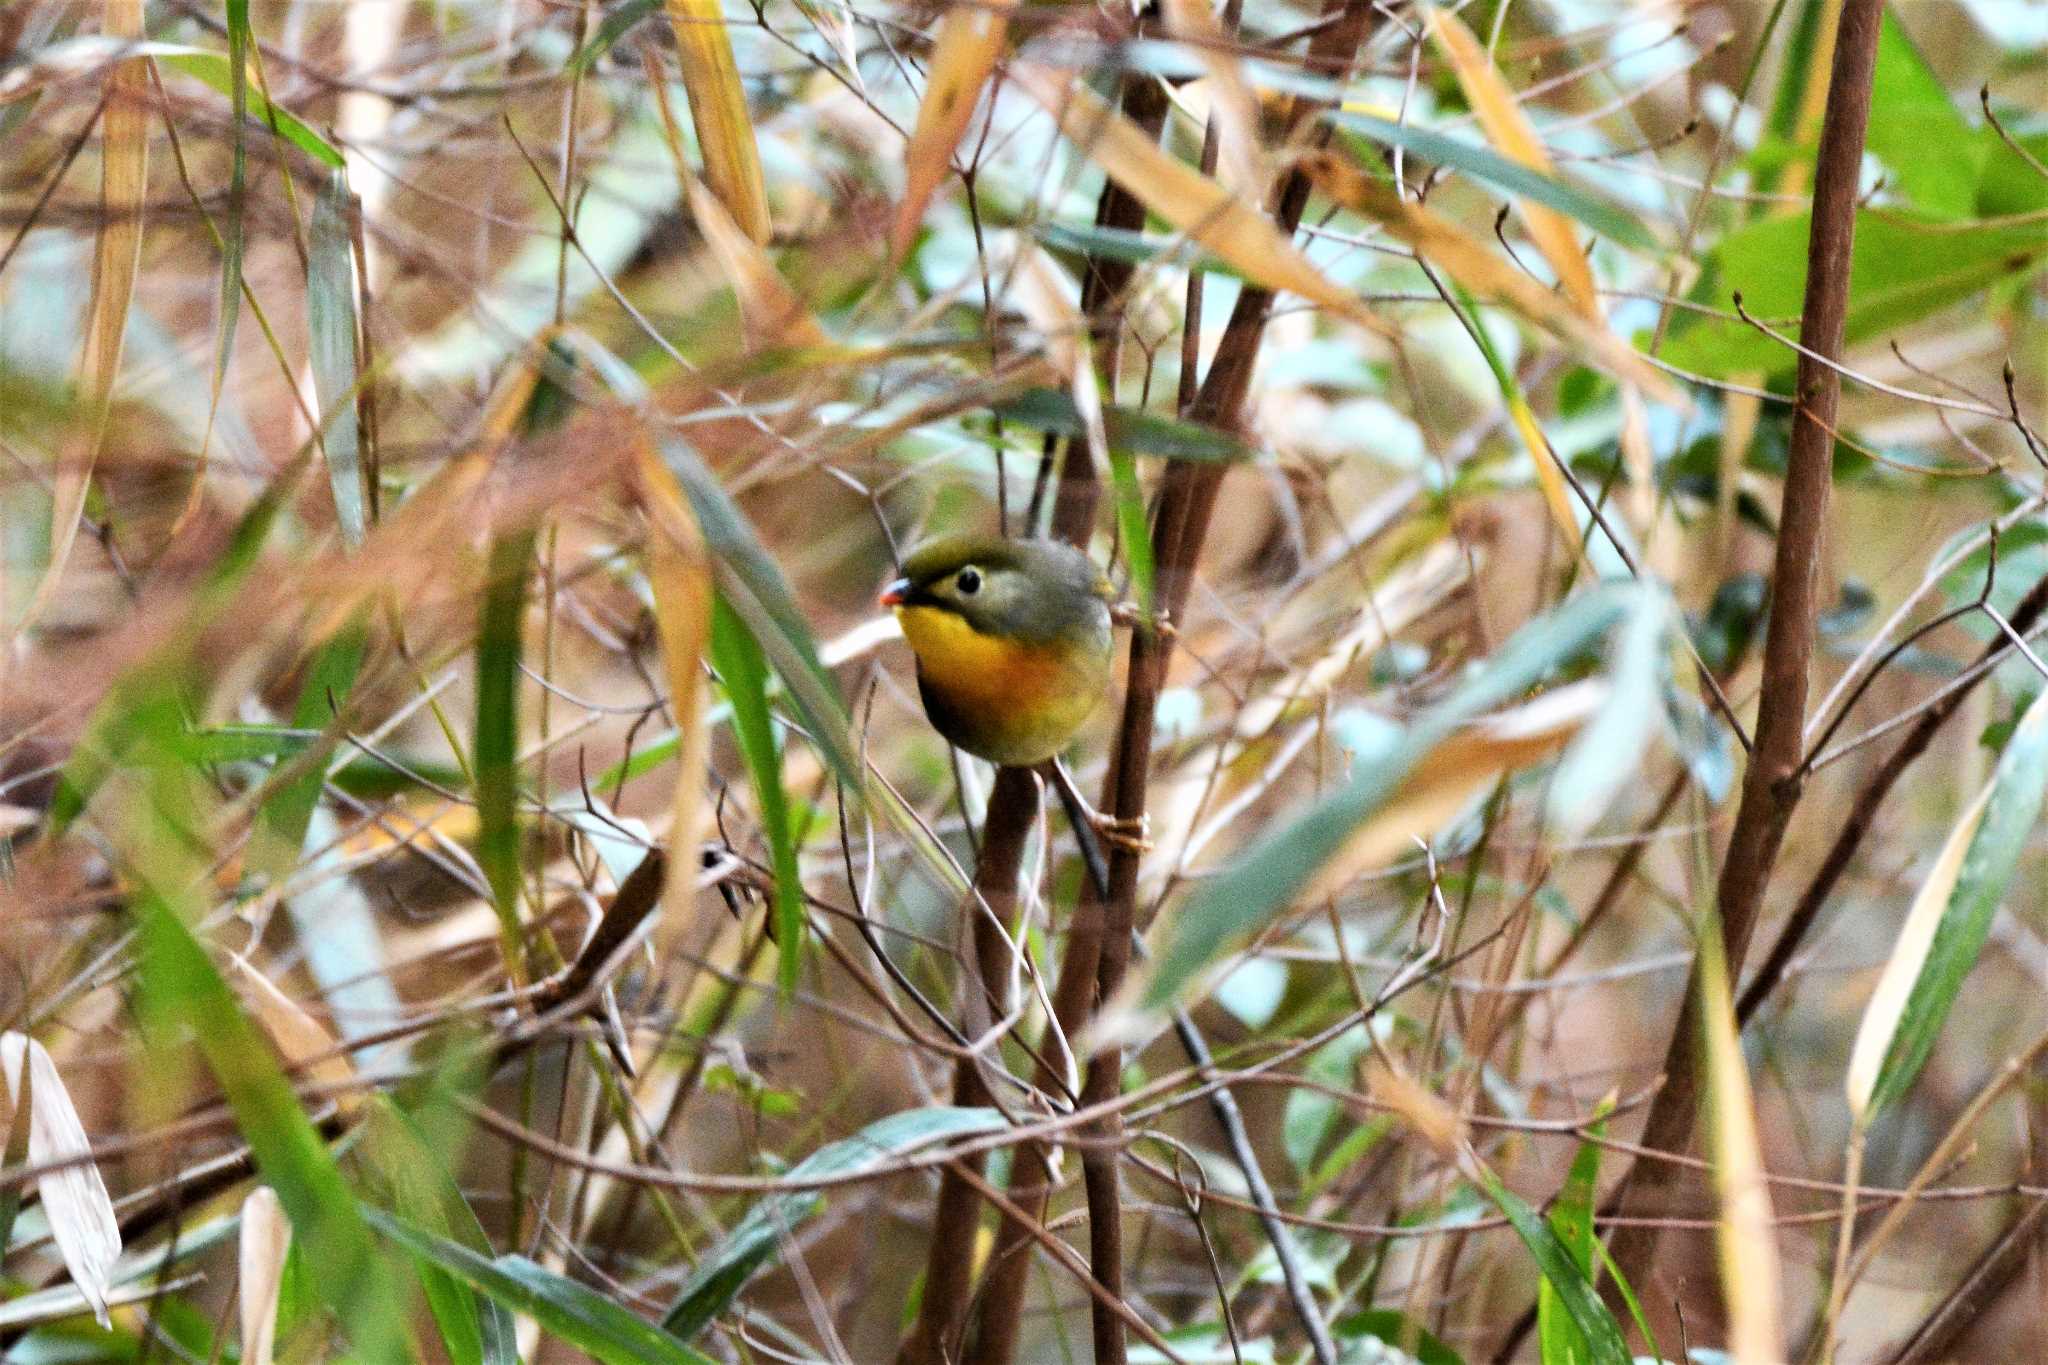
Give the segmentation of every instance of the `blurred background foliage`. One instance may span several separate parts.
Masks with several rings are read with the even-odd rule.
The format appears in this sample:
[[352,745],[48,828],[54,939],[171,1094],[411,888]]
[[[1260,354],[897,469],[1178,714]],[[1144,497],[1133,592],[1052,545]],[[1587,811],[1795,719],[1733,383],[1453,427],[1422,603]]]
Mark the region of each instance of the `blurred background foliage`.
[[[2048,395],[2048,20],[2025,0],[1893,0],[1879,37],[1849,283],[1832,504],[1820,544],[1806,784],[1748,962],[1701,961],[1710,1139],[1630,1306],[1594,1256],[1595,1211],[1627,1165],[1710,911],[1755,706],[1792,417],[1814,170],[1839,2],[1480,0],[1467,4],[894,5],[849,1],[16,0],[0,9],[0,984],[13,1118],[0,1191],[5,1359],[892,1360],[990,1358],[918,1343],[929,1263],[988,1269],[997,1215],[930,1257],[942,1163],[972,1149],[1000,1192],[1025,1128],[1073,1131],[1062,1049],[1121,1041],[1122,1286],[1133,1361],[1614,1360],[1624,1334],[1663,1358],[2028,1359],[2042,1355],[2048,945],[2038,624],[2048,560],[2039,418]],[[1026,827],[1012,1015],[987,1017],[963,895],[991,803],[991,773],[924,725],[905,649],[873,600],[901,548],[939,531],[1043,532],[1083,482],[1106,489],[1079,536],[1138,610],[1181,599],[1154,708],[1134,912],[1151,952],[1072,1039],[1044,1031],[1085,871],[1057,808]],[[1085,1269],[1092,1212],[1070,1147],[1024,1284],[1018,1360],[1099,1359]],[[1147,510],[1185,467],[1223,477],[1196,563],[1162,562]],[[951,1104],[961,1044],[997,1023],[995,1104]],[[1121,684],[1068,756],[1092,794],[1118,745]],[[1759,984],[1753,971],[1817,874],[1820,913]],[[1902,732],[1940,716],[1896,787],[1876,786]],[[1252,367],[1241,403],[1199,403],[1218,361]],[[1863,1199],[1853,1280],[1836,1263],[1841,1211]],[[1203,1078],[1230,1077],[1243,1134],[1220,1127]],[[1268,289],[1277,297],[1250,345],[1230,320]],[[1168,1023],[1176,1006],[1215,1057],[1199,1068]],[[1136,227],[1103,219],[1115,185],[1137,197]]]

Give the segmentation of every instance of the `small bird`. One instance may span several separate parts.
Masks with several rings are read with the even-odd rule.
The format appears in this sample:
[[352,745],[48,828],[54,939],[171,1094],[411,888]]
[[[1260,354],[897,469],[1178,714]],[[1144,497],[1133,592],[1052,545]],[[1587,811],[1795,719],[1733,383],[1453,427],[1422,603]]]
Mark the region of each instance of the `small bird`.
[[1103,700],[1112,677],[1112,589],[1106,577],[1084,553],[1059,541],[951,535],[922,544],[903,561],[901,576],[886,586],[878,600],[893,609],[916,659],[920,692],[928,720],[947,740],[969,753],[1003,766],[1030,767],[1055,756]]

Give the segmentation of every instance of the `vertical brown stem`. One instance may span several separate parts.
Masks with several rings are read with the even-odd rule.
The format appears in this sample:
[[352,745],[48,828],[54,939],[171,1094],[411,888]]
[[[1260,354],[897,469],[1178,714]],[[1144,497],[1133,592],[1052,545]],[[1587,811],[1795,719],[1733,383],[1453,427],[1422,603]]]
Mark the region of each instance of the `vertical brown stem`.
[[[1010,956],[1023,851],[1037,812],[1037,783],[1029,769],[999,768],[988,804],[973,891],[983,905],[970,902],[962,909],[972,925],[975,979],[964,983],[962,991],[983,991],[987,1017],[999,1019],[1009,1012]],[[970,1305],[975,1235],[982,1200],[971,1185],[949,1169],[941,1179],[918,1318],[898,1357],[899,1365],[939,1365],[957,1359]],[[978,1063],[963,1057],[956,1068],[952,1103],[966,1107],[987,1105],[991,1098]],[[979,1175],[986,1158],[978,1153],[960,1159]]]
[[[1033,1238],[1022,1222],[1006,1217],[1000,1226],[981,1291],[981,1322],[971,1359],[984,1365],[1006,1365],[1015,1360]],[[1093,1007],[1099,954],[1103,940],[1103,907],[1093,888],[1085,885],[1073,916],[1053,996],[1054,1016],[1064,1037],[1081,1028]],[[1122,324],[1121,302],[1135,267],[1128,261],[1091,257],[1083,283],[1082,308],[1095,338],[1098,364],[1106,382],[1114,383]],[[1093,529],[1101,491],[1097,472],[1083,451],[1071,450],[1060,472],[1050,525],[1056,538],[1084,546]],[[1045,1144],[1030,1141],[1013,1150],[1010,1196],[1036,1222],[1043,1217],[1052,1177]],[[1155,138],[1163,126],[1168,104],[1159,80],[1139,72],[1125,75],[1120,101],[1124,113]],[[1113,181],[1103,188],[1096,215],[1097,226],[1136,231],[1144,225],[1144,208],[1138,200]],[[1047,1090],[1063,1079],[1052,1073],[1056,1049],[1042,1049],[1034,1084]]]
[[[1815,628],[1816,579],[1829,499],[1839,376],[1833,364],[1842,349],[1860,170],[1882,12],[1882,0],[1845,0],[1840,16],[1814,186],[1795,411],[1781,507],[1754,745],[1717,891],[1718,914],[1729,973],[1739,972],[1789,820],[1801,795],[1805,712]],[[1689,984],[1664,1065],[1665,1083],[1651,1107],[1640,1143],[1654,1151],[1681,1151],[1691,1140],[1700,1090],[1696,970]],[[1620,1205],[1627,1214],[1643,1216],[1664,1208],[1683,1168],[1669,1162],[1636,1162]],[[1617,1267],[1630,1283],[1643,1290],[1656,1246],[1656,1227],[1639,1223],[1618,1230],[1611,1248]]]
[[[1152,532],[1159,606],[1170,621],[1183,615],[1224,472],[1219,465],[1178,462],[1167,467]],[[1157,700],[1172,648],[1170,639],[1148,628],[1133,633],[1124,712],[1110,778],[1110,810],[1122,822],[1139,822],[1145,815]],[[1187,417],[1226,429],[1240,427],[1273,296],[1269,291],[1248,286],[1240,293],[1215,358]],[[1121,1297],[1122,1269],[1118,1152],[1122,1121],[1114,1115],[1095,1127],[1082,1154],[1091,1239],[1091,1267],[1099,1285]],[[1110,998],[1121,986],[1129,961],[1140,853],[1120,843],[1110,857],[1110,893],[1104,908],[1096,983],[1098,1001]],[[1323,13],[1331,22],[1311,39],[1307,58],[1312,69],[1348,69],[1369,31],[1372,8],[1361,0],[1329,0]],[[1108,1045],[1091,1060],[1082,1099],[1091,1105],[1113,1100],[1121,1087],[1122,1048]],[[1121,1365],[1125,1358],[1123,1321],[1103,1310],[1094,1314],[1096,1365]],[[1310,194],[1306,176],[1290,174],[1275,201],[1274,214],[1281,231],[1291,233],[1298,224]],[[1294,111],[1297,123],[1312,107],[1298,99]]]

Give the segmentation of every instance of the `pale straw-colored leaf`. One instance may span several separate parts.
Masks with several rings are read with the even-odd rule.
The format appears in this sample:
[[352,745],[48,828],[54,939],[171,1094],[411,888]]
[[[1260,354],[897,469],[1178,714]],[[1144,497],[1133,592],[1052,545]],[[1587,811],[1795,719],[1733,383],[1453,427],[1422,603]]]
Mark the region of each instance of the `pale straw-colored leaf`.
[[320,1087],[346,1113],[359,1108],[363,1098],[356,1084],[356,1072],[348,1053],[341,1049],[330,1032],[244,958],[234,957],[240,995],[287,1066],[301,1071],[305,1078]]
[[677,178],[696,224],[735,293],[750,347],[822,348],[830,345],[829,337],[801,299],[790,289],[758,241],[743,231],[721,201],[691,173],[658,55],[649,48],[642,55]]
[[1132,121],[1062,73],[1020,63],[1013,66],[1010,79],[1049,112],[1070,141],[1158,217],[1203,246],[1254,283],[1275,291],[1294,293],[1382,334],[1387,326],[1370,312],[1361,298],[1327,278],[1283,235],[1261,208],[1169,154]]
[[277,1318],[285,1264],[292,1237],[291,1225],[274,1190],[264,1184],[252,1190],[242,1203],[239,1245],[239,1307],[241,1358],[245,1365],[273,1365],[277,1331]]
[[2048,781],[2048,692],[2034,701],[2009,738],[1993,776],[1959,818],[1915,898],[1859,1027],[1845,1080],[1851,1112],[1860,1126],[1911,1085],[1934,1043],[1989,932],[1991,922],[2041,813]]
[[[105,107],[102,116],[102,183],[93,282],[81,368],[82,426],[60,448],[60,462],[54,474],[48,561],[16,628],[24,631],[40,617],[59,585],[83,515],[94,469],[106,435],[114,387],[120,367],[126,326],[139,268],[147,174],[148,58],[134,55],[114,63],[107,70]],[[105,0],[103,28],[107,38],[122,42],[140,41],[144,35],[142,0]]]
[[666,0],[687,97],[708,184],[743,232],[755,243],[767,243],[771,233],[771,222],[755,134],[726,23],[717,0]]
[[953,6],[942,16],[929,63],[926,88],[905,154],[906,186],[892,228],[892,248],[899,257],[907,250],[933,195],[950,172],[953,157],[979,105],[983,91],[1002,53],[1008,30],[1008,14],[1015,0],[997,0],[989,4],[971,3]]
[[1206,69],[1207,104],[1215,127],[1217,177],[1224,186],[1254,202],[1263,199],[1269,179],[1259,134],[1260,116],[1257,96],[1244,78],[1240,63],[1232,54],[1235,43],[1205,0],[1167,0],[1163,10],[1169,29],[1184,42],[1186,51]]
[[707,758],[701,677],[711,629],[713,593],[710,559],[696,516],[675,478],[651,443],[643,443],[635,469],[639,501],[648,525],[648,576],[654,598],[654,614],[670,696],[669,708],[681,733],[667,842],[679,854],[668,861],[661,922],[652,935],[657,958],[663,958],[685,925],[697,868],[694,857],[681,855],[697,847],[697,831],[703,815],[700,798]]
[[1780,1297],[1781,1273],[1775,1238],[1775,1219],[1764,1171],[1751,1088],[1737,1030],[1717,928],[1703,935],[1700,956],[1703,1015],[1702,1028],[1709,1103],[1708,1147],[1720,1210],[1717,1222],[1717,1243],[1723,1292],[1728,1308],[1728,1354],[1736,1365],[1775,1365],[1784,1360]]
[[1473,293],[1511,307],[1572,345],[1585,359],[1626,382],[1634,383],[1655,400],[1686,410],[1691,405],[1671,381],[1602,324],[1586,318],[1566,300],[1548,290],[1457,224],[1421,205],[1406,200],[1333,151],[1307,153],[1298,163],[1325,197],[1376,222]]
[[[1554,173],[1553,162],[1512,91],[1469,28],[1450,10],[1431,7],[1427,13],[1431,34],[1450,62],[1480,124],[1497,152],[1548,177]],[[1554,270],[1568,299],[1586,318],[1598,319],[1600,308],[1590,267],[1569,219],[1554,208],[1521,198],[1517,206],[1539,251]]]
[[98,1168],[90,1158],[92,1145],[55,1063],[41,1043],[18,1031],[0,1035],[0,1067],[4,1072],[10,1101],[16,1106],[29,1101],[28,1161],[37,1167],[51,1167],[35,1181],[50,1230],[66,1268],[103,1328],[110,1323],[107,1298],[111,1273],[123,1247],[112,1202]]
[[1611,690],[1603,680],[1592,679],[1555,689],[1514,709],[1489,716],[1445,738],[1397,788],[1388,803],[1353,834],[1340,853],[1324,869],[1310,900],[1413,850],[1415,840],[1432,838],[1504,775],[1553,757],[1600,711]]

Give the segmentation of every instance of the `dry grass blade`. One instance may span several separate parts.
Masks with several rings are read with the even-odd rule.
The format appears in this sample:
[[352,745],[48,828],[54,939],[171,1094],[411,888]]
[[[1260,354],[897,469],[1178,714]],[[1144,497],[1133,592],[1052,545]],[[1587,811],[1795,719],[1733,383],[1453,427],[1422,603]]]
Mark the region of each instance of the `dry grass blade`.
[[242,1203],[239,1245],[239,1315],[241,1335],[241,1360],[248,1365],[270,1365],[274,1358],[278,1311],[285,1265],[291,1242],[291,1225],[274,1190],[266,1185],[254,1188]]
[[92,1153],[92,1145],[55,1063],[41,1043],[17,1031],[0,1035],[0,1069],[4,1069],[9,1099],[16,1105],[29,1104],[27,1155],[31,1165],[56,1167],[36,1179],[45,1215],[67,1270],[103,1327],[109,1324],[108,1303],[111,1270],[122,1252],[121,1236],[109,1194],[96,1164],[88,1159],[57,1165]]
[[[113,389],[120,369],[126,325],[139,267],[147,173],[148,57],[133,56],[114,63],[108,70],[102,128],[101,212],[80,385],[85,398],[81,429],[65,443],[54,480],[48,563],[15,630],[28,630],[47,606],[60,581],[79,528],[98,455],[106,433]],[[104,11],[105,36],[125,42],[140,41],[144,35],[142,0],[107,0]]]
[[1507,304],[1575,346],[1586,359],[1664,403],[1689,410],[1690,404],[1679,390],[1636,351],[1604,327],[1583,317],[1572,305],[1547,290],[1458,225],[1427,208],[1407,201],[1334,152],[1309,153],[1300,163],[1320,193],[1344,207],[1379,222],[1404,243],[1477,295]]
[[1206,69],[1216,143],[1218,177],[1225,186],[1251,200],[1263,198],[1267,187],[1260,136],[1260,113],[1257,97],[1245,80],[1238,61],[1228,54],[1234,42],[1205,0],[1168,0],[1163,10],[1171,30],[1186,41],[1189,51]]
[[1358,296],[1331,281],[1306,258],[1257,206],[1167,153],[1130,120],[1089,91],[1046,69],[1017,65],[1010,78],[1052,114],[1064,135],[1152,212],[1232,266],[1252,282],[1276,292],[1294,293],[1384,335],[1387,329]]
[[[1468,100],[1491,142],[1503,155],[1546,176],[1554,173],[1551,159],[1515,96],[1468,27],[1450,10],[1431,8],[1428,20],[1432,35],[1451,62]],[[1569,219],[1553,208],[1524,199],[1519,201],[1519,210],[1538,249],[1556,273],[1569,301],[1586,317],[1597,320],[1601,312],[1591,269]]]
[[701,183],[691,180],[684,185],[688,202],[700,231],[735,291],[750,346],[757,348],[800,348],[822,350],[832,343],[820,323],[784,280],[761,247],[741,230],[716,197]]
[[650,48],[643,59],[677,178],[697,225],[734,290],[751,347],[823,348],[829,345],[829,337],[801,299],[788,286],[757,240],[744,231],[719,199],[690,172],[659,58]]
[[1737,1365],[1771,1365],[1784,1359],[1780,1302],[1781,1273],[1774,1233],[1775,1221],[1763,1165],[1751,1089],[1732,1010],[1732,1000],[1717,931],[1701,936],[1701,989],[1704,994],[1703,1027],[1710,1110],[1708,1141],[1721,1211],[1716,1230],[1722,1282],[1729,1313],[1729,1355]]
[[1008,31],[1007,13],[1015,0],[1001,0],[992,4],[966,3],[949,8],[943,17],[931,57],[925,90],[905,156],[905,192],[895,217],[891,238],[893,252],[899,257],[907,251],[933,195],[951,171],[952,158],[969,125],[1003,49]]
[[360,1108],[362,1097],[355,1087],[356,1073],[348,1053],[340,1048],[332,1034],[244,958],[232,959],[238,969],[239,993],[288,1068],[303,1068],[305,1077],[331,1092],[345,1113]]
[[[1412,852],[1416,838],[1428,839],[1443,829],[1469,803],[1494,786],[1502,776],[1543,761],[1560,752],[1599,711],[1609,692],[1605,682],[1591,680],[1555,690],[1514,710],[1491,716],[1445,739],[1397,789],[1385,807],[1357,831],[1319,877],[1318,887],[1335,887],[1385,865],[1404,852]],[[1322,891],[1311,890],[1307,899],[1314,900]]]
[[664,961],[683,925],[697,869],[696,850],[707,749],[702,703],[702,662],[709,644],[713,595],[710,562],[695,515],[677,482],[650,443],[643,443],[636,466],[639,500],[648,524],[648,571],[671,711],[682,738],[678,751],[668,846],[670,851],[661,920],[654,932],[655,953]]
[[667,0],[667,10],[674,33],[683,81],[709,185],[746,235],[758,244],[770,240],[771,224],[759,156],[744,90],[718,0]]

